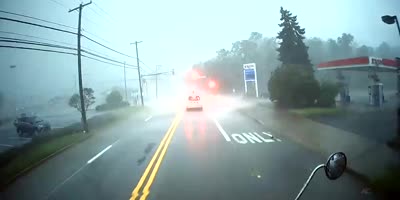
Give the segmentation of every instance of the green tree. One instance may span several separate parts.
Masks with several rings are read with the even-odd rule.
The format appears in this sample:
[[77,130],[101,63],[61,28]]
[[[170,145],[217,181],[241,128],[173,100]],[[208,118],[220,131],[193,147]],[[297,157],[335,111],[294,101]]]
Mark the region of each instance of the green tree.
[[116,90],[113,90],[106,98],[106,103],[109,104],[120,104],[122,102],[123,98],[120,92]]
[[326,61],[326,51],[324,46],[324,42],[322,39],[315,37],[310,39],[305,40],[306,45],[310,48],[308,48],[308,52],[311,62],[315,65],[316,65],[322,62]]
[[305,31],[305,29],[300,27],[297,21],[297,16],[292,16],[292,13],[290,11],[286,10],[281,7],[280,11],[281,15],[281,19],[282,23],[278,25],[283,29],[279,32],[277,38],[281,41],[278,49],[277,50],[279,53],[279,59],[284,65],[291,64],[296,64],[301,65],[307,67],[311,70],[311,64],[309,59],[307,50],[308,48],[303,42]]
[[354,40],[354,36],[350,35],[352,34],[343,33],[341,37],[338,37],[337,42],[339,49],[339,54],[341,59],[349,58],[353,57],[353,47],[352,47]]
[[328,39],[327,44],[327,59],[326,61],[338,59],[341,57],[340,53],[340,49],[338,44],[337,44],[336,40],[332,39]]
[[[92,105],[95,103],[94,90],[91,88],[83,88],[83,95],[84,99],[85,111]],[[82,112],[81,106],[80,95],[78,94],[73,94],[70,98],[68,103],[71,107],[75,108],[80,112]]]
[[279,53],[279,58],[282,63],[282,65],[273,72],[268,84],[268,88],[271,100],[277,100],[278,104],[287,107],[300,107],[313,106],[319,95],[319,82],[315,79],[313,70],[308,55],[307,48],[303,41],[305,32],[298,24],[297,17],[292,15],[289,11],[285,10],[281,7],[281,21],[283,21],[280,25],[282,29],[277,38],[281,40],[280,46],[277,50]]
[[386,42],[382,42],[376,49],[376,56],[386,58],[390,56],[391,54],[391,47]]
[[365,45],[361,45],[363,46],[357,48],[355,51],[355,56],[359,57],[362,56],[371,56],[370,48]]
[[272,75],[269,81],[268,87],[270,95],[271,100],[275,101],[276,100],[278,104],[284,107],[305,107],[314,105],[315,102],[319,96],[320,89],[318,81],[314,78],[313,74],[306,71],[299,65],[282,65],[275,70]]
[[335,105],[335,97],[338,95],[339,91],[339,85],[332,82],[326,81],[322,81],[320,87],[320,92],[317,104],[320,106],[325,107],[330,107]]

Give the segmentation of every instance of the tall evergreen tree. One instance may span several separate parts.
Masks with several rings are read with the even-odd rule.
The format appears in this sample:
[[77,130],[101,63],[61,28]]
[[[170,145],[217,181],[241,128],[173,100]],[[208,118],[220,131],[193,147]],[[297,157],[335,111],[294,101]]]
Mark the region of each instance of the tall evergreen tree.
[[282,63],[282,66],[278,67],[272,74],[268,83],[268,89],[270,93],[270,100],[277,100],[280,105],[287,107],[305,107],[314,105],[319,95],[320,90],[318,81],[315,79],[313,69],[308,56],[308,48],[303,42],[305,30],[299,26],[296,16],[292,16],[292,13],[287,10],[283,10],[282,6],[280,10],[282,23],[278,25],[282,27],[282,31],[278,33],[277,39],[280,40],[280,45],[277,50],[279,54],[279,59]]
[[279,59],[284,65],[289,64],[297,64],[307,66],[311,69],[311,64],[308,55],[308,47],[304,44],[303,39],[305,39],[304,35],[305,33],[305,29],[300,27],[299,23],[297,21],[297,16],[292,16],[292,13],[289,11],[282,8],[280,10],[281,16],[280,20],[283,22],[278,26],[282,27],[282,31],[279,32],[277,38],[281,40],[279,48],[277,50],[279,53]]

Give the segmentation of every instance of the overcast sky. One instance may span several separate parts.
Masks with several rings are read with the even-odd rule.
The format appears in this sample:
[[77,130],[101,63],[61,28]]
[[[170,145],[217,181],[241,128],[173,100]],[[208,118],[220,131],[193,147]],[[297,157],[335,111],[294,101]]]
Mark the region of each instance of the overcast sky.
[[[298,20],[301,26],[306,29],[306,37],[336,38],[345,32],[354,35],[357,43],[377,46],[383,41],[396,45],[400,45],[400,38],[395,26],[382,23],[380,17],[386,14],[400,16],[400,0],[336,0],[332,1],[312,0],[283,0],[279,1],[255,0],[234,1],[230,0],[209,0],[195,1],[179,0],[159,1],[149,0],[145,1],[123,0],[94,0],[94,4],[84,7],[82,25],[84,34],[104,44],[128,54],[135,56],[135,47],[129,43],[136,41],[144,41],[139,46],[139,57],[148,67],[153,69],[158,64],[163,65],[165,69],[174,68],[178,70],[190,67],[195,63],[206,60],[214,56],[216,51],[222,48],[230,49],[232,43],[239,40],[247,39],[251,32],[259,32],[266,36],[275,37],[279,30],[278,26],[280,15],[279,10],[281,6],[298,16]],[[22,79],[31,81],[26,75],[33,76],[46,81],[39,81],[32,84],[21,83],[19,88],[44,88],[49,82],[57,87],[67,91],[75,85],[71,82],[76,75],[76,57],[72,56],[21,50],[0,49],[1,66],[0,71],[3,80],[16,76]],[[1,10],[28,15],[56,22],[77,28],[78,16],[77,12],[68,13],[68,9],[76,7],[81,0],[0,0],[0,6]],[[89,60],[83,59],[83,69],[87,84],[96,84],[123,80],[123,69]],[[75,36],[0,20],[0,31],[8,31],[42,37],[77,45]],[[115,59],[136,65],[136,61],[111,52],[84,39],[83,46],[110,56]],[[128,69],[128,78],[135,79],[135,71]],[[17,70],[11,71],[9,65],[17,65]],[[18,18],[6,14],[0,13],[0,16]],[[1,36],[11,37],[19,37],[0,33]]]

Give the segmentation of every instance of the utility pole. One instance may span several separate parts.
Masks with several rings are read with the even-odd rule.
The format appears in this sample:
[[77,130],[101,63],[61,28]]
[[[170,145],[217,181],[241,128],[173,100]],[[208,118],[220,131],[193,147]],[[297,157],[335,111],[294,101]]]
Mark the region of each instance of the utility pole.
[[77,7],[73,9],[69,10],[69,12],[71,12],[77,10],[79,11],[78,25],[77,40],[77,44],[78,68],[79,89],[80,100],[81,106],[81,114],[84,132],[88,133],[87,132],[89,131],[86,116],[86,112],[83,93],[82,79],[81,60],[81,23],[82,9],[86,6],[90,5],[92,2],[91,0],[89,3],[83,4],[82,3]]
[[128,101],[127,92],[126,77],[126,65],[124,61],[124,77],[125,91],[125,100]]
[[142,84],[140,71],[139,58],[138,53],[138,49],[137,44],[143,42],[141,41],[136,41],[133,43],[130,44],[135,44],[136,48],[136,52],[137,64],[138,73],[139,81],[139,89],[141,100],[142,108],[144,105],[143,97]]
[[156,75],[155,80],[156,78],[155,82],[156,80],[156,89],[155,87],[156,91],[156,99],[158,99],[158,69],[160,66],[161,65],[157,65],[156,68]]

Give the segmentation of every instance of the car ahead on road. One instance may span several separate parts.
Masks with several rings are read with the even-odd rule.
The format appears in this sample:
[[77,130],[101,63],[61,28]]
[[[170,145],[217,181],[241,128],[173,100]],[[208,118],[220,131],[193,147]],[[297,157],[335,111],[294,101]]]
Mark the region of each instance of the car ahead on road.
[[17,118],[14,122],[14,126],[16,127],[17,134],[21,137],[25,135],[25,133],[29,134],[29,136],[36,136],[42,133],[50,131],[51,129],[50,123],[36,116],[28,116],[24,114],[23,114]]
[[193,91],[191,95],[188,96],[188,100],[187,102],[186,109],[187,111],[192,110],[203,110],[203,106],[201,102],[201,99],[199,94],[197,94]]

